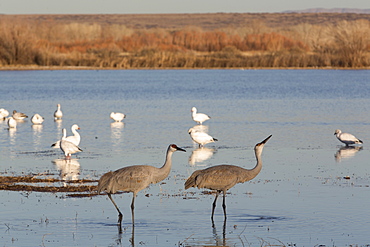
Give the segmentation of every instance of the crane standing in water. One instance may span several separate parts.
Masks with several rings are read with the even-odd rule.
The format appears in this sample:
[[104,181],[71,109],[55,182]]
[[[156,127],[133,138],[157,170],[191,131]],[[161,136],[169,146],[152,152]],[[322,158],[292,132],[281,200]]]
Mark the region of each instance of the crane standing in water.
[[98,195],[101,191],[105,191],[115,207],[119,214],[118,224],[121,225],[122,219],[122,214],[118,207],[114,201],[111,195],[117,192],[117,191],[132,192],[133,196],[131,205],[132,223],[134,226],[134,206],[135,198],[138,192],[146,188],[151,184],[157,183],[165,179],[169,175],[172,165],[172,154],[176,151],[182,151],[186,152],[185,150],[180,148],[174,144],[170,144],[167,150],[165,164],[160,168],[147,165],[137,165],[125,167],[112,172],[105,173],[100,179],[98,183]]
[[219,165],[200,170],[194,171],[190,177],[186,180],[185,185],[185,189],[193,187],[202,188],[206,188],[212,190],[216,190],[216,194],[212,209],[212,214],[211,218],[213,223],[214,209],[215,211],[216,203],[218,197],[221,192],[223,192],[223,205],[224,217],[226,221],[226,206],[225,199],[227,190],[231,188],[238,183],[243,183],[251,180],[257,176],[261,170],[262,166],[262,162],[261,157],[264,145],[270,139],[272,135],[269,135],[266,139],[259,143],[255,145],[254,149],[255,155],[257,162],[256,166],[252,169],[246,169],[238,166],[230,165]]

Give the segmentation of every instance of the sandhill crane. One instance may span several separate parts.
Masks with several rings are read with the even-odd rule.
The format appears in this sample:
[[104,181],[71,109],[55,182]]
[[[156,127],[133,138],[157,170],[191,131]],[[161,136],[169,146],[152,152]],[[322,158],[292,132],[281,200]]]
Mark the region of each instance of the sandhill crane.
[[44,120],[44,118],[40,115],[36,113],[36,114],[33,115],[31,119],[31,122],[34,124],[42,124]]
[[64,152],[66,159],[70,159],[72,154],[79,152],[80,152],[84,151],[79,147],[73,143],[67,140],[66,135],[66,130],[64,127],[62,131],[63,132],[63,136],[60,141],[60,149]]
[[190,128],[188,131],[189,134],[193,141],[199,144],[199,147],[203,147],[205,144],[213,142],[218,141],[218,139],[214,138],[208,134],[204,132],[196,130],[195,128]]
[[197,109],[196,107],[192,107],[191,112],[192,112],[192,116],[193,120],[199,124],[203,125],[202,124],[203,122],[210,119],[211,117],[203,113],[197,113]]
[[345,145],[347,146],[351,144],[362,144],[363,142],[359,139],[354,136],[354,135],[347,133],[342,133],[342,131],[338,129],[336,129],[334,135],[336,135],[337,139],[343,143],[347,144]]
[[24,119],[29,117],[25,114],[20,112],[18,112],[15,110],[13,110],[13,112],[12,117],[16,120],[24,120]]
[[61,110],[61,105],[59,104],[57,104],[57,109],[54,113],[54,118],[55,120],[62,119],[63,115],[62,111]]
[[198,170],[194,171],[190,177],[186,180],[185,185],[185,189],[192,188],[190,187],[204,188],[216,191],[216,195],[213,203],[212,212],[211,218],[213,223],[214,209],[215,211],[216,203],[218,197],[221,192],[223,192],[223,206],[225,221],[226,219],[226,209],[225,198],[227,190],[231,188],[238,183],[243,183],[250,180],[254,178],[258,175],[261,170],[262,166],[262,162],[261,157],[264,145],[270,139],[272,135],[269,135],[266,139],[259,143],[255,145],[254,149],[255,155],[257,162],[256,166],[252,169],[246,169],[238,166],[230,165],[219,165],[207,168],[202,170]]
[[116,122],[120,122],[121,121],[126,117],[125,114],[117,112],[111,112],[110,117],[112,119]]
[[[65,140],[71,142],[77,146],[81,143],[80,142],[81,138],[79,133],[76,131],[81,129],[80,128],[77,124],[73,124],[71,127],[71,130],[73,134],[74,135],[66,137]],[[60,148],[60,140],[51,145],[52,148]]]
[[122,218],[122,214],[112,197],[111,194],[114,194],[118,191],[128,192],[132,192],[133,196],[131,205],[132,223],[134,226],[134,206],[135,198],[138,192],[146,188],[151,184],[157,183],[163,180],[167,177],[170,172],[172,165],[172,154],[176,151],[180,151],[187,152],[183,149],[174,144],[170,144],[167,150],[166,157],[164,165],[160,168],[155,167],[147,165],[137,165],[125,167],[119,169],[113,172],[111,171],[103,175],[100,179],[98,183],[98,195],[101,191],[105,191],[110,199],[117,210],[119,214],[118,222],[121,226]]

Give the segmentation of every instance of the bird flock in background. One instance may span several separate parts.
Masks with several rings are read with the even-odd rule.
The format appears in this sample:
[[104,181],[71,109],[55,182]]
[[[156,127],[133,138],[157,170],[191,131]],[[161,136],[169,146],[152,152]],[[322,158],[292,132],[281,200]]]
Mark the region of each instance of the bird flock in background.
[[[122,219],[122,214],[119,208],[111,196],[119,191],[126,192],[132,192],[133,196],[131,204],[132,223],[134,226],[134,203],[138,192],[146,188],[151,184],[155,184],[165,179],[169,175],[172,165],[172,154],[177,151],[187,152],[175,144],[170,144],[167,149],[165,157],[165,162],[163,166],[159,168],[147,165],[139,165],[123,167],[115,171],[110,171],[101,176],[98,182],[98,194],[104,191],[106,193],[118,212],[118,224],[121,225]],[[272,134],[261,142],[256,144],[254,148],[255,156],[257,163],[252,169],[246,169],[238,166],[230,165],[218,165],[203,169],[194,171],[185,182],[185,190],[194,187],[200,189],[204,188],[217,192],[212,205],[212,211],[211,218],[213,223],[214,212],[216,207],[216,202],[220,193],[223,193],[223,201],[222,205],[224,214],[224,218],[226,221],[226,204],[225,200],[227,191],[238,183],[242,183],[249,181],[257,176],[261,170],[262,166],[262,150]],[[196,107],[191,107],[192,119],[198,124],[189,129],[188,132],[193,142],[199,146],[199,149],[205,149],[204,145],[218,141],[218,140],[208,134],[208,127],[202,123],[212,118],[204,113],[198,113]],[[67,132],[66,128],[62,128],[62,137],[50,146],[53,148],[60,148],[64,154],[66,160],[71,159],[71,155],[83,151],[79,146],[81,137],[77,130],[81,128],[76,124],[72,124],[71,129],[73,135],[67,137]],[[17,128],[17,121],[23,121],[29,116],[15,110],[9,118],[9,113],[6,109],[0,108],[0,119],[7,121],[9,130]],[[347,147],[353,144],[363,144],[363,142],[350,133],[343,133],[338,128],[334,134]],[[110,118],[117,122],[121,122],[126,116],[125,114],[111,111]],[[34,114],[31,118],[31,122],[35,125],[41,125],[45,119],[38,114]],[[63,116],[60,104],[57,104],[57,109],[54,113],[54,120],[61,120]]]

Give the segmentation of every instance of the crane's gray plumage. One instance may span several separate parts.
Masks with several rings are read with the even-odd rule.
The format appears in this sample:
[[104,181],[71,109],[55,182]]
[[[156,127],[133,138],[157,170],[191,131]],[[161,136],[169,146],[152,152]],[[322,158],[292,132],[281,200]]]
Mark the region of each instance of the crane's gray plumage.
[[204,188],[217,191],[215,199],[213,203],[212,214],[211,218],[213,222],[214,211],[219,193],[223,192],[223,205],[225,220],[226,218],[226,206],[225,201],[226,191],[231,188],[238,183],[243,183],[250,180],[254,178],[258,175],[261,170],[262,166],[262,162],[261,157],[263,148],[266,142],[270,139],[272,134],[263,141],[255,145],[254,149],[257,162],[256,166],[252,169],[246,169],[238,166],[232,165],[219,165],[211,167],[201,170],[194,171],[190,177],[186,180],[185,185],[185,189],[192,188],[190,187]]
[[167,150],[165,164],[160,168],[155,167],[147,165],[137,165],[125,167],[112,172],[105,173],[100,179],[98,183],[98,194],[104,190],[116,208],[119,214],[119,219],[118,221],[121,225],[122,218],[122,214],[118,207],[111,196],[113,194],[119,191],[128,192],[132,192],[133,196],[131,205],[132,221],[134,225],[134,204],[135,198],[138,192],[146,188],[151,184],[157,183],[163,180],[169,175],[172,165],[172,154],[176,151],[182,151],[186,152],[184,149],[180,148],[174,144],[170,144]]

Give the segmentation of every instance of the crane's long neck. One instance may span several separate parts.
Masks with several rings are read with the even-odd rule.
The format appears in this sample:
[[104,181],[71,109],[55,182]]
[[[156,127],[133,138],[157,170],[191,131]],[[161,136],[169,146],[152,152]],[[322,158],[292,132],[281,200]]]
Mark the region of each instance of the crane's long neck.
[[157,173],[153,175],[154,179],[156,183],[163,180],[169,175],[172,165],[172,157],[173,151],[170,150],[170,146],[167,151],[166,156],[165,162],[163,166],[157,170]]
[[263,145],[261,145],[255,147],[255,155],[257,163],[256,164],[254,168],[250,169],[245,169],[245,175],[244,173],[245,180],[243,181],[248,181],[256,177],[260,172],[262,168],[262,159],[261,157],[263,149]]

